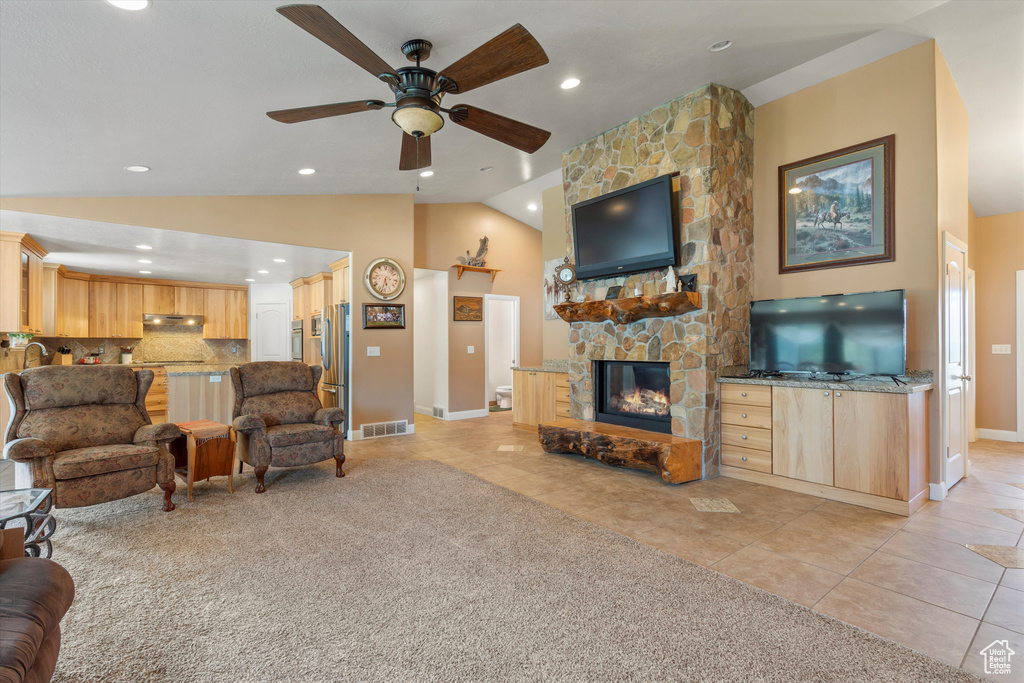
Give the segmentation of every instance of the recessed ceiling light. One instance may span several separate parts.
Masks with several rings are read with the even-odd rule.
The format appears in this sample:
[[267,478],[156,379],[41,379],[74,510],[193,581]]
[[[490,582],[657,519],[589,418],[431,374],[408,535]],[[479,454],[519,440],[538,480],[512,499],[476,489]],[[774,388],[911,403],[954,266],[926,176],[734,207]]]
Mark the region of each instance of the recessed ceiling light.
[[141,173],[147,172],[152,169],[150,167],[141,165],[130,165],[123,168],[127,171]]
[[258,273],[261,274],[269,274],[269,271],[267,270],[258,270]]
[[580,80],[577,78],[569,78],[562,82],[560,87],[563,89],[571,89],[576,87],[580,84]]
[[427,171],[423,171],[419,174],[420,176],[421,177],[430,177],[435,174],[432,170],[425,170]]
[[146,9],[149,5],[149,0],[107,0],[109,4],[121,9],[136,11]]
[[535,203],[531,203],[527,205],[527,209],[531,211],[536,211],[538,207]]
[[153,262],[150,260],[144,259],[140,259],[139,258],[138,263],[145,264],[150,264]]
[[255,279],[250,278],[246,278],[245,281],[248,282],[255,282]]
[[709,46],[708,50],[712,52],[719,52],[729,48],[732,44],[732,40],[723,40],[715,43]]
[[280,258],[276,258],[272,260],[275,262],[282,263],[286,263],[286,259]]
[[135,248],[145,250],[149,250],[153,249],[153,247],[148,245],[140,244],[135,246],[137,247]]
[[312,168],[303,168],[298,171],[299,174],[304,175],[311,175],[316,173],[316,170]]
[[493,170],[493,166],[485,166],[480,169],[481,172],[485,172]]
[[141,274],[151,274],[151,271],[147,270],[139,270],[138,272]]

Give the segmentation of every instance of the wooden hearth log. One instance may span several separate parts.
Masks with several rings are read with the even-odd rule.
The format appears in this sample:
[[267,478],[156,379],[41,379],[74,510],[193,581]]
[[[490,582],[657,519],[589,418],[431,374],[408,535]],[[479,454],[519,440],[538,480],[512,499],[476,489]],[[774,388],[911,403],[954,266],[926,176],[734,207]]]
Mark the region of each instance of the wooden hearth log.
[[619,324],[628,324],[641,319],[656,317],[673,317],[701,309],[701,298],[698,292],[672,292],[670,293],[613,300],[576,302],[568,302],[554,305],[554,309],[562,319],[568,322],[601,322],[609,320]]
[[701,478],[702,443],[698,440],[614,425],[580,420],[560,419],[550,423],[539,424],[539,440],[547,453],[571,453],[598,460],[608,465],[642,470],[657,473],[668,483],[683,483]]

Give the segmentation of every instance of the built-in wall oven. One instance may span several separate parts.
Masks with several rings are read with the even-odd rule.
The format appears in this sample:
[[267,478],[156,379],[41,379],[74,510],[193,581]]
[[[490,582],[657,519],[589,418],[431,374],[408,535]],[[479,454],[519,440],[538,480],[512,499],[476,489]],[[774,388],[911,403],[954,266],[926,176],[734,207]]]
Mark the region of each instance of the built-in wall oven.
[[294,361],[303,362],[303,320],[293,320],[292,324],[291,341],[291,359]]

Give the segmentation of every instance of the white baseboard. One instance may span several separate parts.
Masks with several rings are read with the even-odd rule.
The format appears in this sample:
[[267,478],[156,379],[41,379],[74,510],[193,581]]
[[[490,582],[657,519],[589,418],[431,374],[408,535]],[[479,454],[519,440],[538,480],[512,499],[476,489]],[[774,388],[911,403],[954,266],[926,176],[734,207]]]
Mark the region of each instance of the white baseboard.
[[939,483],[929,483],[929,499],[935,501],[943,501],[946,497],[947,489],[943,481]]
[[427,416],[433,417],[433,411],[432,407],[428,407],[416,405],[414,408],[414,413],[421,414]]
[[483,409],[451,412],[447,413],[445,420],[452,421],[488,417],[489,413],[489,409],[485,408]]
[[1010,442],[1018,442],[1016,431],[979,428],[977,431],[978,438]]

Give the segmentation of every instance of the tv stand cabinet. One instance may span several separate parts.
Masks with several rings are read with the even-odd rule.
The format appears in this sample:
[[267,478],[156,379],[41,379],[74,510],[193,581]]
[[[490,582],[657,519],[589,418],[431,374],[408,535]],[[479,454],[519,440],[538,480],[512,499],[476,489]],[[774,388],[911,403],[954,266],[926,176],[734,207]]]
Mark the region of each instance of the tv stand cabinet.
[[928,498],[928,393],[931,383],[912,383],[898,387],[890,381],[842,383],[793,380],[746,380],[719,378],[722,383],[722,475],[907,516],[919,509]]

